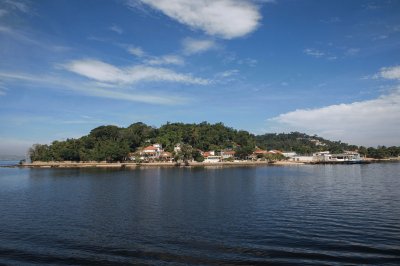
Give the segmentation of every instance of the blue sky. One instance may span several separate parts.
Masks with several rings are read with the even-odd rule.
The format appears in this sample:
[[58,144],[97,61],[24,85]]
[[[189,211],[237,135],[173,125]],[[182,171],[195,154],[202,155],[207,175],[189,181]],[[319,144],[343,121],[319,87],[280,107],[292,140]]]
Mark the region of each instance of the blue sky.
[[0,154],[22,154],[32,143],[44,143],[85,135],[94,127],[106,124],[112,124],[125,127],[138,120],[157,127],[167,122],[222,122],[231,127],[248,130],[255,133],[299,131],[360,145],[400,145],[400,1],[342,1],[188,0],[84,0],[44,0],[38,1],[0,0]]

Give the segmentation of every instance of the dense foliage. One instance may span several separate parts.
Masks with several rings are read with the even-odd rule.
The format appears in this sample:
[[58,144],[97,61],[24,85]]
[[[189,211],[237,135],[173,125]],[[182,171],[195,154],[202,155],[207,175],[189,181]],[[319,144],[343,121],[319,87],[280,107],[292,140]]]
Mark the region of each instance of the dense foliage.
[[184,156],[183,160],[193,159],[201,160],[197,150],[207,151],[208,150],[237,149],[239,154],[244,153],[251,154],[255,146],[255,137],[246,131],[236,130],[226,126],[222,123],[211,124],[206,122],[198,124],[168,123],[157,129],[140,122],[133,124],[126,128],[120,128],[116,126],[101,126],[92,130],[89,135],[76,139],[68,139],[65,141],[55,141],[50,145],[44,145],[36,144],[30,150],[30,156],[32,161],[102,161],[121,161],[126,160],[129,152],[135,152],[138,148],[155,143],[161,143],[166,151],[172,152],[175,145],[179,143],[189,145],[193,150],[190,157]]
[[314,152],[328,150],[334,153],[339,153],[345,150],[358,150],[362,155],[374,158],[396,157],[400,155],[400,147],[390,147],[380,146],[376,148],[368,148],[351,145],[337,141],[329,141],[317,136],[311,136],[298,132],[275,134],[267,134],[255,136],[246,131],[233,129],[221,123],[212,124],[205,122],[197,124],[169,123],[157,128],[138,122],[125,128],[109,125],[95,128],[89,134],[78,139],[68,139],[64,141],[55,141],[50,145],[35,144],[29,151],[31,161],[125,161],[130,152],[135,152],[140,148],[155,143],[161,143],[166,151],[172,152],[177,143],[184,145],[185,152],[175,159],[185,161],[193,159],[200,161],[202,160],[199,150],[203,151],[229,149],[235,150],[237,158],[245,158],[254,151],[255,147],[269,150],[274,149],[285,151],[293,151],[299,154],[310,154]]

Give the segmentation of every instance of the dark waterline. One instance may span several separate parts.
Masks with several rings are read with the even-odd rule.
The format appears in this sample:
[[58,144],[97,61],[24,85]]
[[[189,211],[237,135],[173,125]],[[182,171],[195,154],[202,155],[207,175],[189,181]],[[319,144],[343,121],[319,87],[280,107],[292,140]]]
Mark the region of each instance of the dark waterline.
[[194,264],[209,265],[222,264],[245,265],[253,264],[300,265],[354,265],[359,264],[400,265],[400,163],[393,164],[263,167],[204,169],[160,168],[133,170],[82,169],[34,169],[0,168],[0,264],[12,265],[51,264],[74,265],[161,264],[181,265]]

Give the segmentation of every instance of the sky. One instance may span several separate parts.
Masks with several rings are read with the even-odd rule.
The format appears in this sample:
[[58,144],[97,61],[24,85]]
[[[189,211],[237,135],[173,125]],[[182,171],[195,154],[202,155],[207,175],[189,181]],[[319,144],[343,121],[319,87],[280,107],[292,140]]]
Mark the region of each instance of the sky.
[[335,1],[323,0],[87,0],[0,0],[0,154],[23,155],[32,144],[82,137],[99,125],[114,125],[125,127],[139,121],[157,127],[168,122],[198,123],[204,121],[212,123],[221,122],[228,126],[257,134],[298,131],[348,143],[367,146],[400,145],[400,1],[392,0]]

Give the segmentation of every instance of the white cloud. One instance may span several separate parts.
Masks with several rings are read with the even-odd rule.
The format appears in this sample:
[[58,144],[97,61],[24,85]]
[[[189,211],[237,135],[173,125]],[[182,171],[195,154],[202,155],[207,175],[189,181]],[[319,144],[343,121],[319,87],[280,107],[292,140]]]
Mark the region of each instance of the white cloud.
[[390,36],[386,35],[380,35],[375,37],[374,36],[373,40],[383,40],[388,38]]
[[194,29],[200,29],[209,35],[223,37],[221,38],[230,39],[245,36],[253,31],[258,27],[261,16],[258,5],[251,1],[239,0],[195,0],[142,0],[140,1],[160,11],[171,18]]
[[151,65],[184,65],[184,60],[181,56],[173,55],[163,55],[165,56],[157,57],[151,57],[151,58],[144,61],[144,63]]
[[142,94],[135,92],[133,93],[121,92],[114,90],[113,91],[94,87],[87,87],[82,93],[90,96],[94,96],[104,98],[120,100],[137,102],[141,102],[155,104],[171,105],[175,105],[186,101],[186,99],[179,97],[168,96],[168,97],[161,95],[158,96],[146,94]]
[[122,28],[121,28],[116,25],[112,25],[112,26],[108,28],[110,30],[119,34],[122,34],[123,32]]
[[143,81],[164,81],[203,85],[208,84],[208,80],[194,77],[189,74],[181,74],[165,68],[159,68],[142,65],[138,65],[129,67],[121,68],[96,60],[88,59],[83,60],[78,60],[72,61],[65,65],[64,64],[65,69],[80,75],[97,81],[104,82],[122,84],[131,84]]
[[182,42],[184,53],[188,55],[192,54],[201,53],[211,49],[215,49],[217,47],[216,43],[212,40],[205,39],[201,39],[185,38]]
[[244,58],[246,59],[241,59],[236,62],[240,65],[246,64],[244,65],[246,65],[250,67],[254,67],[257,65],[258,61],[256,59],[248,58]]
[[145,56],[145,53],[142,48],[133,46],[131,46],[127,49],[129,50],[127,51],[133,55],[138,56],[136,57],[141,57]]
[[360,49],[358,48],[350,48],[346,50],[345,54],[351,56],[353,56],[359,53]]
[[239,72],[239,70],[235,69],[231,69],[233,70],[227,70],[223,72],[217,73],[216,77],[217,76],[218,77],[225,78],[237,75]]
[[307,48],[308,49],[304,49],[303,52],[307,55],[309,55],[313,57],[318,58],[325,56],[325,53],[321,51],[315,49]]
[[400,145],[400,86],[391,93],[375,99],[345,104],[332,105],[320,108],[312,109],[302,109],[282,114],[269,120],[274,126],[270,128],[277,131],[303,131],[310,134],[317,134],[326,138],[334,140],[341,140],[352,144],[369,146],[370,145]]
[[380,72],[373,77],[379,77],[392,80],[400,80],[400,66],[395,66],[391,67],[387,67],[381,68]]

